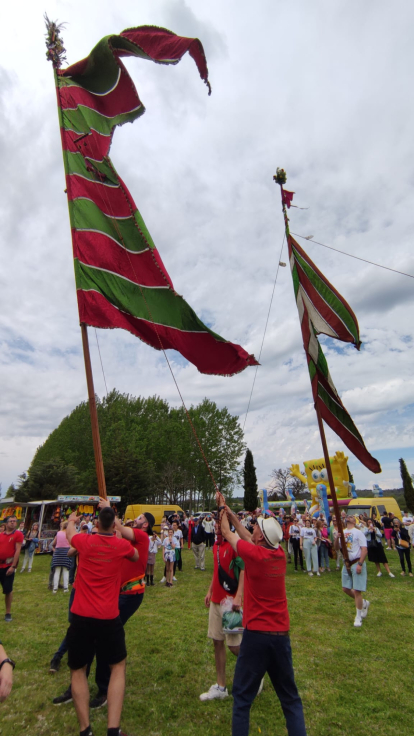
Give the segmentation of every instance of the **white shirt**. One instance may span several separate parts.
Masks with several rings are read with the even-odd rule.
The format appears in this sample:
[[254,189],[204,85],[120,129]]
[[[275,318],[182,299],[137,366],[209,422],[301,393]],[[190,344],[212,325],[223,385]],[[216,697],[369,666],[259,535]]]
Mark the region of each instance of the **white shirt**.
[[402,520],[404,524],[404,525],[408,526],[413,523],[413,518],[412,516],[408,514],[406,516],[404,513]]
[[151,536],[149,539],[149,553],[157,553],[160,546],[162,546],[162,543],[158,535],[154,541]]
[[180,549],[181,547],[181,541],[179,540],[183,539],[183,535],[181,531],[182,530],[177,529],[173,534],[173,537],[175,541],[176,548]]
[[289,534],[291,537],[298,538],[300,537],[301,530],[299,526],[295,524],[292,524],[289,529]]
[[316,533],[314,529],[309,527],[302,527],[300,531],[300,535],[304,540],[309,538],[312,542],[316,537]]
[[365,536],[363,532],[355,527],[351,529],[345,529],[344,532],[345,540],[348,551],[349,558],[352,560],[358,559],[361,553],[361,549],[367,547],[367,541]]

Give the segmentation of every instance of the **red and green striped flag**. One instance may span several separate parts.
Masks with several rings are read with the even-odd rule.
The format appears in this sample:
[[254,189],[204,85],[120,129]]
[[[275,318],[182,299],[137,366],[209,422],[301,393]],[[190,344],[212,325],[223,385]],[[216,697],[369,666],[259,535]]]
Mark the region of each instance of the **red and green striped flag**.
[[344,342],[353,343],[358,350],[361,344],[357,319],[347,302],[334,288],[290,234],[287,227],[289,256],[295,294],[301,325],[304,348],[306,353],[314,401],[323,419],[340,438],[353,454],[371,471],[375,473],[381,472],[381,467],[378,461],[370,455],[359,432],[342,402],[331,379],[326,359],[317,337],[321,333]]
[[145,111],[134,85],[120,57],[133,56],[163,64],[177,64],[187,51],[194,60],[201,77],[210,89],[207,66],[203,48],[199,40],[180,37],[165,29],[146,26],[126,30],[119,35],[106,36],[97,44],[88,57],[63,70],[58,68],[64,50],[56,33],[49,31],[48,56],[54,63],[73,247],[80,322],[94,327],[126,329],[156,349],[175,349],[196,366],[200,372],[209,374],[232,375],[258,362],[240,346],[227,341],[208,328],[175,290],[149,232],[126,186],[117,173],[108,155],[115,127],[133,121]]

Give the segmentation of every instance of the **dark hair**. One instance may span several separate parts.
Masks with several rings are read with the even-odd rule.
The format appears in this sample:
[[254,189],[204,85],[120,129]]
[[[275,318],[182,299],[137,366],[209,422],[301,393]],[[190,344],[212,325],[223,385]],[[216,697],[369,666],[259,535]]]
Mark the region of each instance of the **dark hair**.
[[149,512],[144,512],[143,516],[144,515],[148,523],[147,532],[148,535],[151,536],[153,532],[152,530],[155,523],[155,517]]
[[101,526],[104,531],[108,531],[112,526],[114,522],[115,517],[115,513],[113,509],[109,507],[104,507],[99,513],[99,522]]

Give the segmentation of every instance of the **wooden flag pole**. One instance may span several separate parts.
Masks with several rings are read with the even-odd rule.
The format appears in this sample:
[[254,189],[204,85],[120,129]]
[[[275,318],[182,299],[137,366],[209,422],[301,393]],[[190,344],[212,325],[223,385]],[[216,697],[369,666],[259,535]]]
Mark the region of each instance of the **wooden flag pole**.
[[[98,489],[99,495],[106,499],[107,495],[101,446],[97,411],[88,339],[87,326],[85,323],[81,323],[81,332],[86,375],[91,423],[94,452]],[[61,32],[63,25],[49,20],[45,14],[46,32],[47,59],[51,61],[53,66],[56,91],[57,92],[59,123],[62,129],[62,114],[59,96],[58,71],[62,63],[66,58]],[[63,147],[63,155],[65,163],[65,171],[67,171],[66,152]]]
[[340,536],[342,552],[346,566],[349,568],[349,558],[345,540],[343,527],[340,513],[340,509],[337,498],[330,461],[326,438],[324,430],[323,421],[318,408],[315,403],[315,409],[317,417],[320,435],[328,478],[329,482],[331,497],[335,512],[338,529]]
[[99,495],[104,498],[107,498],[105,478],[102,454],[95,394],[90,355],[87,328],[86,323],[81,323],[81,330],[88,394],[91,422],[94,453]]
[[[332,472],[324,429],[322,418],[316,403],[314,404],[317,417],[321,441],[323,449],[325,464],[328,475],[331,496],[335,512],[341,543],[342,552],[346,566],[349,570],[349,558],[345,540],[344,533]],[[284,170],[278,168],[276,174],[273,178],[276,183],[280,185],[281,194],[282,208],[285,225],[286,238],[289,238],[289,219],[287,215],[285,199],[283,195],[283,185],[286,181],[286,174]]]

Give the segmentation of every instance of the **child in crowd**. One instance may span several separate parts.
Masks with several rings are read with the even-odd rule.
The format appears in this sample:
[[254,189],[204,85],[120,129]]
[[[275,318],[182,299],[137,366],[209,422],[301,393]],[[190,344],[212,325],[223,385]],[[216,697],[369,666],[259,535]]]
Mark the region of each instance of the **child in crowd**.
[[146,579],[147,585],[153,586],[154,582],[153,577],[154,575],[155,557],[158,550],[162,545],[162,542],[155,532],[149,539],[149,551],[147,564],[146,571]]
[[168,529],[168,535],[162,543],[163,549],[163,556],[166,568],[166,587],[172,587],[173,571],[174,564],[175,558],[175,551],[176,543],[173,534],[173,529]]

